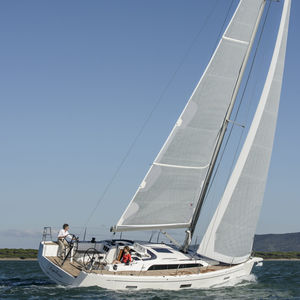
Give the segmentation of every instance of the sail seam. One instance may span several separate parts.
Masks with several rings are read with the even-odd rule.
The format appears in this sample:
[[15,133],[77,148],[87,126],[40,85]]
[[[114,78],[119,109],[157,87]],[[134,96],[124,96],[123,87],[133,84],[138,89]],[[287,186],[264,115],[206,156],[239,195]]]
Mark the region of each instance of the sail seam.
[[240,40],[224,36],[221,38],[227,40],[234,42],[243,44],[247,45],[250,43],[242,40]]
[[157,224],[153,224],[133,225],[128,225],[124,224],[120,225],[116,225],[110,229],[114,232],[131,231],[155,229],[166,229],[187,228],[189,225],[189,223],[184,223],[180,222],[182,223],[177,223]]
[[[255,228],[263,196],[269,167],[276,124],[277,113],[272,115],[272,120],[268,123],[263,123],[266,119],[269,112],[266,110],[269,104],[274,109],[278,109],[281,85],[276,95],[272,94],[272,89],[275,77],[283,74],[283,70],[277,69],[280,61],[284,62],[287,35],[283,35],[284,29],[288,27],[289,10],[290,1],[285,1],[280,24],[270,66],[268,72],[258,106],[246,139],[228,183],[210,224],[198,249],[198,253],[219,261],[230,263],[238,263],[243,262],[245,256],[241,257],[241,252],[231,252],[228,256],[228,239],[224,232],[227,231],[229,226],[242,224],[244,216],[249,216],[249,210],[244,211],[248,214],[243,215],[240,210],[245,207],[240,196],[244,194],[240,191],[247,193],[245,203],[251,201],[251,206],[254,211],[251,217],[252,225],[252,229],[248,231],[248,236],[254,236]],[[253,188],[251,185],[257,185],[257,183],[262,184],[260,195],[256,193],[252,195],[249,191]],[[246,251],[247,243],[251,243],[248,254],[250,255],[253,242],[249,239],[244,241],[243,250],[241,251]],[[264,153],[270,152],[266,157],[256,152],[256,148],[260,148],[265,149]],[[253,166],[254,159],[264,167],[257,172],[255,166]],[[229,218],[233,220],[236,214],[242,222],[228,222]],[[233,204],[241,206],[234,211],[232,208]],[[263,162],[259,161],[259,157],[265,160]],[[237,234],[245,235],[244,231]],[[221,234],[223,234],[223,240],[220,239]],[[267,13],[268,14],[270,8],[270,4]],[[248,178],[255,179],[249,181]],[[255,199],[261,197],[259,201]],[[234,241],[237,245],[238,240]],[[270,125],[274,126],[270,129]],[[275,97],[279,98],[274,100]],[[246,186],[244,182],[247,182]],[[219,241],[217,246],[217,240]]]
[[204,166],[199,167],[193,166],[187,166],[175,165],[160,163],[154,162],[153,165],[155,165],[174,168],[190,169],[204,169],[208,168],[209,164],[208,164]]

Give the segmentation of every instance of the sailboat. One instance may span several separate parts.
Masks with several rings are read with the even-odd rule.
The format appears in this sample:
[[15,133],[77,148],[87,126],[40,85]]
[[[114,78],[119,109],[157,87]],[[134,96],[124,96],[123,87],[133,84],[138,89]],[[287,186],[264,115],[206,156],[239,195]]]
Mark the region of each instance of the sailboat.
[[[112,232],[159,230],[169,238],[170,243],[151,242],[120,239],[81,241],[73,240],[64,259],[58,257],[58,242],[46,238],[46,233],[40,244],[38,257],[41,268],[48,276],[58,284],[75,286],[97,286],[113,290],[144,289],[154,289],[177,290],[189,288],[206,288],[223,285],[234,279],[249,275],[253,267],[262,262],[261,258],[251,256],[254,236],[263,199],[273,145],[282,83],[291,4],[291,0],[284,1],[280,23],[272,57],[262,92],[250,127],[225,189],[202,239],[196,250],[191,248],[191,243],[204,201],[208,191],[229,123],[234,121],[231,117],[251,51],[266,4],[266,0],[241,0],[238,5],[201,78],[170,134],[129,204],[116,225],[111,228]],[[185,229],[184,243],[180,244],[165,231],[178,228]],[[114,262],[121,259],[125,247],[129,247],[132,260],[129,264]]]

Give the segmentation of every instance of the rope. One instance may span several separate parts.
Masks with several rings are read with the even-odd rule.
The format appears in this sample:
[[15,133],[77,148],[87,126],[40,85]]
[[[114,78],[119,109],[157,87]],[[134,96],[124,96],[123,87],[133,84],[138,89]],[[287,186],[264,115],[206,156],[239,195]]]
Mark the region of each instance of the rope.
[[178,72],[181,68],[186,59],[198,38],[208,23],[216,8],[218,4],[216,0],[215,0],[214,4],[208,14],[204,21],[202,26],[193,39],[191,43],[180,62],[158,98],[148,116],[144,122],[141,128],[133,140],[127,151],[107,184],[104,189],[99,199],[91,212],[84,225],[85,228],[93,216],[95,212],[107,193],[111,186],[130,154],[132,150],[148,124],[153,114],[156,110],[174,79]]

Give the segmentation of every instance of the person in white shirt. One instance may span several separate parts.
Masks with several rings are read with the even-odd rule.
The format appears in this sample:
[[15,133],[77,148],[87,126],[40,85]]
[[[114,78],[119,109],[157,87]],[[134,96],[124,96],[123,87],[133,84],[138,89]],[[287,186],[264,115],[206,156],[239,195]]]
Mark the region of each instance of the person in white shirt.
[[66,251],[69,247],[69,242],[68,244],[67,238],[70,239],[72,239],[72,237],[68,231],[69,230],[69,226],[68,224],[64,224],[63,227],[64,228],[60,230],[58,234],[58,241],[59,247],[57,256],[62,258],[63,259],[64,259],[66,252]]

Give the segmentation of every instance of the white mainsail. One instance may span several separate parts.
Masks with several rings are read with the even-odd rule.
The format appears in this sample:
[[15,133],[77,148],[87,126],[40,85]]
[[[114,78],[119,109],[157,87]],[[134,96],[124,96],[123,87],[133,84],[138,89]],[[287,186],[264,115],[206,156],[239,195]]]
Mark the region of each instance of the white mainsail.
[[215,213],[198,249],[198,253],[204,256],[227,263],[235,264],[243,262],[249,258],[253,244],[253,240],[258,219],[263,198],[271,156],[280,97],[285,57],[291,1],[285,0],[279,29],[271,63],[259,104],[244,145],[238,159],[234,170]]
[[196,88],[171,133],[130,203],[117,224],[112,230],[117,231],[155,229],[153,228],[184,228],[189,227],[201,190],[201,184],[205,179],[218,136],[221,127],[227,110],[231,102],[236,83],[246,56],[259,14],[261,7],[265,4],[265,0],[241,0],[238,7]]

